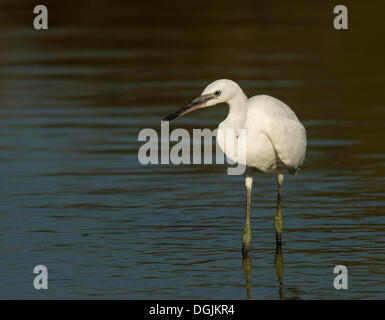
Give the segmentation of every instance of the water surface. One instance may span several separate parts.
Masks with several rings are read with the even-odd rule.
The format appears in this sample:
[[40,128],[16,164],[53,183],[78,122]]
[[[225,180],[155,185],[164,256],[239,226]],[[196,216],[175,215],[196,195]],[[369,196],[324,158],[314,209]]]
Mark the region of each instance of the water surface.
[[[6,1],[1,4],[0,55],[0,298],[225,299],[362,299],[385,298],[385,208],[384,185],[385,163],[384,84],[383,3],[375,11],[360,2],[349,5],[349,31],[337,31],[332,28],[332,2],[314,3],[277,1],[273,3],[247,1],[235,8],[230,2],[213,5],[207,2],[127,3],[123,1],[97,1],[91,6],[73,1],[47,3],[49,10],[49,31],[32,30],[32,8],[27,1]],[[137,133],[144,128],[160,129],[160,120],[198,95],[208,83],[219,78],[229,78],[238,82],[248,96],[265,93],[283,100],[293,108],[308,130],[308,149],[306,161],[299,177],[285,177],[282,207],[284,229],[282,251],[276,254],[273,220],[276,209],[276,184],[274,176],[257,175],[254,180],[251,217],[252,241],[249,261],[242,261],[241,249],[245,196],[243,177],[226,175],[225,165],[139,165]],[[171,128],[214,128],[226,115],[226,106],[219,106],[191,114],[173,123]],[[339,263],[349,269],[349,290],[338,291],[333,288],[333,267]],[[33,266],[45,264],[49,271],[49,290],[33,290]],[[276,270],[283,270],[281,280]]]

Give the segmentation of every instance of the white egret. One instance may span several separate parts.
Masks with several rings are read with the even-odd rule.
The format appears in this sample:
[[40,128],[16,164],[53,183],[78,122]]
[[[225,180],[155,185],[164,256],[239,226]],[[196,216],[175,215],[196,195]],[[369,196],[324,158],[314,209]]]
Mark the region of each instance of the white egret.
[[[266,95],[258,95],[248,98],[236,82],[226,79],[220,79],[208,85],[203,91],[201,95],[186,106],[174,113],[168,116],[163,120],[168,121],[197,109],[211,106],[221,103],[227,103],[229,107],[229,112],[225,120],[220,123],[218,129],[246,129],[246,172],[245,176],[246,194],[246,220],[242,240],[242,248],[243,254],[247,252],[251,240],[250,217],[251,191],[254,171],[266,173],[273,173],[277,175],[278,192],[278,201],[280,206],[282,184],[285,173],[297,174],[305,159],[306,147],[306,130],[290,107],[276,98]],[[277,210],[274,223],[277,234],[277,242],[281,239],[282,220],[281,211]],[[229,156],[224,139],[217,139],[219,145],[225,154]]]

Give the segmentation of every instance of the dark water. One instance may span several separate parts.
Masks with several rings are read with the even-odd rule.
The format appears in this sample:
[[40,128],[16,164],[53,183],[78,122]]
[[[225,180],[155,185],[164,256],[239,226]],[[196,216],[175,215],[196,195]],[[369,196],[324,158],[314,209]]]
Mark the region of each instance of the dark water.
[[[2,1],[0,9],[0,298],[32,298],[233,299],[314,299],[385,298],[385,183],[384,26],[382,21],[383,3],[346,3],[349,10],[349,31],[335,31],[332,26],[334,2],[263,1],[211,4],[206,1],[154,3],[149,2],[97,1],[91,6],[87,1],[45,2],[49,11],[49,30],[37,31],[32,28],[34,4],[24,1]],[[160,129],[160,119],[198,95],[207,84],[220,77],[236,80],[249,96],[264,93],[280,98],[292,107],[308,130],[308,150],[305,164],[299,177],[285,177],[282,209],[284,226],[282,252],[276,254],[273,220],[276,209],[276,177],[259,175],[254,180],[252,207],[252,238],[250,260],[243,261],[240,250],[244,218],[245,189],[242,176],[227,176],[224,165],[143,166],[137,161],[138,133],[143,128]],[[171,128],[213,128],[226,116],[226,106],[218,106],[180,118]],[[49,290],[39,292],[33,288],[33,267],[38,264],[46,265],[49,272]],[[335,290],[333,269],[336,264],[344,264],[349,270],[349,290]]]

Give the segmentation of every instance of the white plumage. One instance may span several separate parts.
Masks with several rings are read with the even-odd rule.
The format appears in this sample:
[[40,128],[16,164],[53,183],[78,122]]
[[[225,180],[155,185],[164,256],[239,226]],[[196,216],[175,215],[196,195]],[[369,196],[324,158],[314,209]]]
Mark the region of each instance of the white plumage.
[[[247,252],[251,237],[250,224],[250,210],[252,179],[254,169],[266,173],[277,173],[278,189],[278,198],[279,204],[281,199],[281,188],[283,181],[283,174],[287,171],[295,175],[304,162],[306,150],[306,130],[290,107],[283,102],[273,97],[266,95],[259,95],[248,98],[238,84],[231,80],[225,79],[220,79],[208,85],[204,90],[201,95],[185,107],[168,116],[165,120],[171,120],[194,110],[215,105],[221,103],[227,103],[229,107],[229,112],[225,120],[220,123],[218,129],[224,132],[235,132],[235,143],[226,143],[229,134],[217,135],[217,142],[227,157],[234,161],[246,165],[247,169],[245,183],[247,191],[246,214],[246,222],[243,237],[243,253]],[[246,132],[246,143],[238,143],[246,149],[239,149],[247,158],[239,157],[237,139],[241,139],[236,132],[243,128]],[[277,241],[281,242],[282,216],[275,216],[275,222]]]
[[[218,98],[207,101],[206,107],[222,102],[227,102],[229,106],[229,113],[226,119],[219,125],[218,129],[245,129],[247,138],[246,147],[246,165],[266,173],[284,173],[287,169],[291,173],[296,173],[303,163],[305,158],[306,146],[306,133],[305,129],[289,106],[276,98],[266,95],[260,95],[254,96],[248,99],[240,87],[234,81],[222,79],[214,82],[207,87],[202,93],[202,96],[218,90],[222,92]],[[224,140],[219,137],[218,144],[227,156],[238,163],[238,159],[237,155],[238,145],[234,144],[234,150],[226,150],[226,144]]]

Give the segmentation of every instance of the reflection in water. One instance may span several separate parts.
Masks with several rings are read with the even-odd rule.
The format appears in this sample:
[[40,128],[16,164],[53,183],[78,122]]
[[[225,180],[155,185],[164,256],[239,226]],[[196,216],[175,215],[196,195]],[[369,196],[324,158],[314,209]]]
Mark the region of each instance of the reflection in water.
[[[385,196],[384,192],[385,156],[383,144],[385,137],[383,74],[385,49],[376,30],[383,30],[385,1],[374,11],[363,1],[355,4],[358,26],[347,36],[330,28],[330,1],[264,1],[262,6],[256,1],[248,0],[236,10],[226,1],[215,7],[202,0],[162,2],[94,1],[92,11],[86,6],[73,10],[79,1],[50,1],[50,10],[61,13],[47,32],[30,31],[30,0],[0,1],[1,14],[0,44],[4,44],[0,51],[0,253],[0,298],[31,299],[39,298],[30,283],[30,267],[44,262],[50,269],[55,290],[46,290],[41,298],[58,299],[82,299],[100,296],[106,299],[230,299],[244,294],[244,272],[240,270],[239,219],[235,212],[243,213],[244,189],[239,186],[239,177],[226,175],[223,165],[142,166],[137,159],[138,133],[144,128],[153,128],[160,134],[160,120],[167,111],[178,107],[212,80],[225,76],[239,82],[249,96],[257,92],[272,95],[288,103],[305,123],[309,146],[304,167],[297,180],[286,183],[289,210],[285,210],[285,299],[341,299],[341,291],[331,289],[330,277],[337,258],[354,267],[354,289],[343,292],[345,299],[381,299],[385,292]],[[258,202],[258,231],[253,234],[253,243],[260,245],[258,261],[252,250],[254,299],[278,299],[277,275],[273,267],[272,237],[271,228],[277,199],[272,199],[273,176],[260,174],[255,184]],[[217,118],[227,116],[228,108],[224,106],[205,110],[182,119],[176,127],[191,130],[217,127]],[[246,257],[244,264],[250,284],[251,265]],[[365,24],[365,15],[372,18]]]
[[282,245],[281,247],[282,239],[282,220],[281,197],[281,193],[279,190],[278,194],[277,203],[277,208],[276,213],[274,219],[274,225],[276,237],[276,247],[274,263],[278,279],[279,285],[279,296],[280,300],[284,300],[283,293],[283,283],[282,278],[283,270],[283,266]]
[[[282,244],[282,218],[281,199],[280,195],[277,200],[277,207],[276,214],[274,220],[275,231],[276,237],[276,249],[274,257],[274,266],[276,270],[279,288],[279,299],[282,300],[284,299],[283,269],[283,265]],[[251,281],[252,263],[251,259],[248,253],[246,252],[242,254],[242,264],[245,275],[246,283],[247,297],[248,301],[252,299]]]
[[278,283],[279,290],[278,291],[278,295],[280,300],[288,299],[292,300],[293,299],[300,299],[300,295],[301,293],[298,287],[294,286],[288,287],[286,288],[290,295],[291,296],[285,298],[284,294],[283,271],[284,266],[282,248],[282,217],[281,198],[282,197],[278,196],[277,203],[277,207],[276,214],[274,220],[275,231],[276,237],[276,248],[274,258],[274,265],[276,272]]
[[277,275],[279,286],[279,299],[282,300],[284,299],[284,295],[283,292],[284,286],[282,277],[283,273],[283,260],[281,243],[277,242],[276,243],[276,248],[274,262],[275,267]]
[[281,201],[281,194],[279,190],[278,194],[277,203],[277,209],[276,214],[274,218],[274,225],[276,236],[276,240],[277,246],[281,246],[282,232],[282,220]]
[[247,252],[242,254],[242,263],[243,269],[245,273],[246,283],[247,295],[247,299],[250,300],[252,299],[251,281],[251,277],[252,265],[251,259]]

